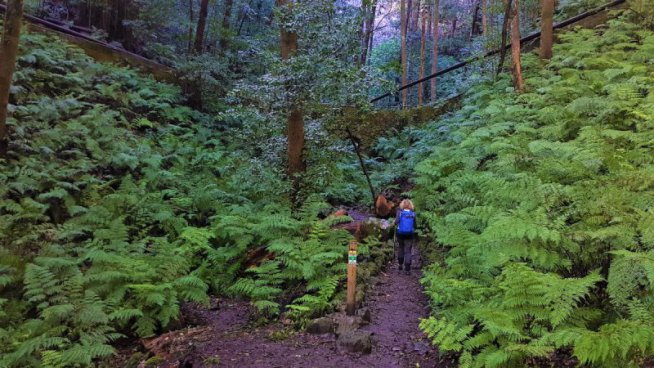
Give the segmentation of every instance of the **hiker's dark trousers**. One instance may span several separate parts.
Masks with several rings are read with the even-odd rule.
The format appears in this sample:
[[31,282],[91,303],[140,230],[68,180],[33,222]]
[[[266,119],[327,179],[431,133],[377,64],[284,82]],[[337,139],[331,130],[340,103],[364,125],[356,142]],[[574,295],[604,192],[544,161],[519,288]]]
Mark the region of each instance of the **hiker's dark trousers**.
[[398,262],[400,265],[404,264],[406,269],[410,269],[411,264],[412,260],[412,249],[415,242],[415,234],[406,235],[402,234],[397,234],[398,244]]

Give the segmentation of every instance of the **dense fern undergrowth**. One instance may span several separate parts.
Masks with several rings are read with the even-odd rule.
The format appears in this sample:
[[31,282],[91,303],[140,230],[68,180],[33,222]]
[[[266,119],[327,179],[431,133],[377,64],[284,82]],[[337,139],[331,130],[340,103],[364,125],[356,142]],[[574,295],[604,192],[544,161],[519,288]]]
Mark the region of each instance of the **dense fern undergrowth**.
[[[285,314],[299,321],[333,308],[344,275],[343,248],[351,236],[331,226],[348,218],[325,217],[330,201],[356,203],[368,196],[357,163],[342,142],[324,150],[328,140],[317,122],[308,121],[309,166],[303,195],[309,199],[295,212],[285,196],[289,185],[280,169],[284,144],[275,125],[253,110],[235,108],[214,117],[186,108],[178,88],[142,77],[132,70],[95,63],[77,49],[54,38],[27,33],[23,38],[13,94],[12,144],[9,160],[0,161],[0,367],[63,367],[92,365],[112,354],[119,339],[150,336],[170,328],[179,317],[181,302],[206,303],[210,294],[248,297],[264,316]],[[461,110],[422,128],[410,127],[399,134],[379,139],[368,162],[376,188],[402,189],[405,178],[413,176],[416,186],[412,193],[425,224],[424,235],[444,247],[444,260],[427,267],[423,281],[434,311],[420,325],[441,351],[459,354],[461,367],[519,367],[551,364],[558,355],[574,355],[581,365],[601,367],[638,366],[654,355],[654,82],[654,16],[630,13],[603,28],[562,33],[552,61],[543,65],[533,54],[525,57],[528,93],[516,95],[507,76],[475,87],[467,94]],[[254,264],[246,264],[256,253],[265,256]]]
[[[543,364],[562,354],[574,356],[580,365],[599,367],[640,366],[654,355],[654,95],[654,35],[651,17],[630,13],[597,30],[581,29],[561,34],[551,62],[544,64],[533,54],[524,59],[529,92],[516,96],[507,77],[475,87],[466,97],[463,109],[422,129],[411,129],[405,137],[382,140],[377,148],[388,156],[405,157],[404,163],[396,163],[394,172],[408,171],[416,163],[413,195],[427,223],[426,233],[446,249],[444,260],[428,267],[423,281],[433,307],[433,314],[420,325],[441,351],[459,354],[461,367],[519,367]],[[633,19],[650,19],[650,24],[636,23]]]
[[[343,247],[351,236],[344,230],[333,230],[331,225],[348,219],[317,218],[330,209],[319,194],[309,199],[299,211],[293,212],[285,194],[289,185],[273,160],[262,160],[261,141],[251,142],[247,128],[260,123],[254,113],[233,111],[214,119],[183,106],[178,88],[139,76],[135,71],[96,63],[76,48],[50,37],[28,33],[23,37],[15,82],[10,159],[0,162],[0,367],[60,367],[87,366],[114,353],[113,343],[124,337],[146,337],[165,330],[178,318],[182,301],[207,302],[209,293],[249,297],[264,315],[275,315],[283,311],[298,320],[333,308],[338,286],[344,274]],[[258,266],[245,264],[249,253],[261,250],[278,255]],[[237,129],[225,129],[230,120],[256,120]]]

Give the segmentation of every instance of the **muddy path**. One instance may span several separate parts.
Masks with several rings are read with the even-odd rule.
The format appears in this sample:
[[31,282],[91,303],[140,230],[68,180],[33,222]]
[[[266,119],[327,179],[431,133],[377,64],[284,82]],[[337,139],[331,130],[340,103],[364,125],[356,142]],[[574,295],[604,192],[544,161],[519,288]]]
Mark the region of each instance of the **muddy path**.
[[[454,366],[450,359],[440,358],[438,352],[429,342],[419,328],[419,320],[429,314],[428,302],[419,282],[421,275],[420,269],[414,270],[411,275],[406,275],[397,269],[397,260],[387,264],[385,271],[378,276],[374,285],[368,291],[363,307],[370,310],[371,322],[359,330],[372,333],[372,350],[370,354],[346,352],[339,346],[333,333],[311,334],[304,332],[294,332],[282,322],[256,328],[249,326],[251,310],[247,302],[219,300],[213,308],[188,308],[183,312],[189,318],[201,321],[205,326],[173,332],[159,337],[150,343],[149,349],[157,355],[159,360],[146,365],[142,362],[141,366],[176,367],[245,367],[258,368],[291,367],[381,367],[385,368],[426,367],[447,367]],[[421,259],[414,249],[415,259]]]

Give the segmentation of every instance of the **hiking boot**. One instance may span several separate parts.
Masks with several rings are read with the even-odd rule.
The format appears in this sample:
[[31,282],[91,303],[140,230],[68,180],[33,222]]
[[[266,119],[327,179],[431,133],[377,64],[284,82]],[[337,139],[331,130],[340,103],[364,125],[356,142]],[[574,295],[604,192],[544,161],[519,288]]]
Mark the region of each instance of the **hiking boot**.
[[404,263],[404,259],[402,258],[398,258],[398,270],[401,271],[402,271],[403,265]]
[[410,275],[411,273],[411,266],[408,264],[406,264],[405,267],[405,273],[406,275]]
[[405,275],[411,275],[411,271],[409,270],[405,270],[404,273],[405,271]]

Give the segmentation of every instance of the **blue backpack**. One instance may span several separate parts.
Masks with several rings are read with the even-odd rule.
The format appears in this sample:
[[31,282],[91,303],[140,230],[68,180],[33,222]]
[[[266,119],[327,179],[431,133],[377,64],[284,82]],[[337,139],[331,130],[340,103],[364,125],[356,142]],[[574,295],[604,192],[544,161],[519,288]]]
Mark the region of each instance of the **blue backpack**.
[[415,214],[413,211],[404,209],[400,212],[399,217],[399,221],[397,229],[398,234],[406,235],[410,235],[414,234],[415,222]]

